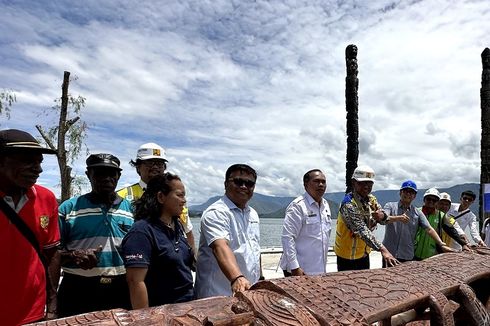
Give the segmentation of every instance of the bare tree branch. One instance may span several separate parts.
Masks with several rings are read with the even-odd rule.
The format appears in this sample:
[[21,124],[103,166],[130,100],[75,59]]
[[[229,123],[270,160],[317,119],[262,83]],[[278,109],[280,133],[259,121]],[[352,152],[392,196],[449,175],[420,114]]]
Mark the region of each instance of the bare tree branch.
[[51,141],[47,134],[45,132],[41,125],[36,125],[36,127],[39,132],[46,143],[51,149],[56,150],[57,150],[53,143]]

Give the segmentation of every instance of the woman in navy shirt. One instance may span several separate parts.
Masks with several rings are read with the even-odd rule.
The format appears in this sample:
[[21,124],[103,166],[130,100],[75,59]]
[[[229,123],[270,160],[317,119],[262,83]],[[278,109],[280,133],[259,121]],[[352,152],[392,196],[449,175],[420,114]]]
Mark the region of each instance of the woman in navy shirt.
[[193,280],[191,270],[194,258],[194,254],[185,237],[184,231],[178,217],[186,203],[185,194],[185,187],[178,176],[167,173],[165,175],[157,176],[151,179],[144,194],[135,204],[134,218],[137,220],[122,241],[122,247],[130,293],[132,308],[136,309],[172,303],[185,302],[194,299]]

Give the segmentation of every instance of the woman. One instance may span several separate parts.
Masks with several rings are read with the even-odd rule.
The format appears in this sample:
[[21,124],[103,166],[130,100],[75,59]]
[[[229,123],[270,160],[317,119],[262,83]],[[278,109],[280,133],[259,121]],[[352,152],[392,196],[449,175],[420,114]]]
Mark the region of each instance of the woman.
[[122,249],[126,267],[132,307],[136,309],[172,303],[185,302],[194,299],[193,280],[191,272],[194,257],[194,253],[188,243],[178,217],[186,203],[185,194],[185,187],[178,176],[167,173],[165,175],[157,176],[151,179],[144,194],[135,204],[134,217],[137,221],[122,241]]

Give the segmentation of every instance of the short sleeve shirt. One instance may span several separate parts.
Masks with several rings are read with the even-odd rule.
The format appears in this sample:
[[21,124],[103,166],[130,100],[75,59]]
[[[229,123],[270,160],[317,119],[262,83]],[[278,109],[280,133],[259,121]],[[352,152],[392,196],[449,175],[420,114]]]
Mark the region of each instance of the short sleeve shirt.
[[154,221],[144,220],[137,221],[128,233],[124,238],[122,244],[123,258],[126,267],[144,267],[148,269],[145,281],[147,287],[149,302],[149,306],[155,306],[186,301],[193,298],[193,282],[191,268],[193,261],[193,254],[191,248],[188,244],[180,224],[176,218],[175,222],[176,227],[175,231],[167,227],[159,220]]
[[[410,219],[408,223],[397,222],[386,225],[385,234],[383,244],[396,259],[412,260],[414,256],[415,248],[414,244],[417,231],[419,226],[425,229],[431,227],[426,217],[421,210],[412,205],[411,204],[409,209],[406,213]],[[384,210],[387,215],[390,216],[402,215],[406,210],[402,208],[399,202],[389,202],[384,206]]]
[[195,289],[197,298],[201,298],[220,295],[231,296],[231,289],[230,282],[224,275],[219,266],[210,246],[215,241],[219,239],[224,239],[228,241],[229,246],[233,252],[241,272],[249,281],[252,284],[258,281],[260,273],[259,217],[255,210],[248,206],[244,209],[238,208],[228,197],[224,196],[206,209],[201,218],[201,232],[199,244]]

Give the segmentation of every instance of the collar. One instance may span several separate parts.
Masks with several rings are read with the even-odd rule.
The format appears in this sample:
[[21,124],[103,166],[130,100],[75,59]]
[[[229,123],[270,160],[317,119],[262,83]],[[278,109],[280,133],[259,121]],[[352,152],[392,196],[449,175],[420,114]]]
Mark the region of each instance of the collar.
[[[307,202],[309,206],[312,206],[314,204],[318,204],[312,196],[307,192],[305,192],[303,196]],[[325,199],[322,197],[321,203],[319,205],[320,206],[324,204]]]
[[228,208],[232,210],[235,209],[246,211],[251,209],[250,208],[247,203],[244,209],[239,208],[235,203],[234,204],[230,198],[225,194],[223,197],[224,204],[225,203],[228,207]]
[[138,183],[143,190],[144,191],[146,191],[147,185],[147,183],[146,183],[140,179],[140,181]]
[[[102,201],[101,202],[97,196],[95,196],[93,192],[91,192],[86,194],[87,197],[92,203],[97,204],[106,204],[104,203]],[[116,193],[115,194],[115,198],[111,205],[112,206],[118,205],[124,199]]]
[[[401,201],[398,201],[398,208],[400,209],[404,209],[402,206]],[[412,208],[413,206],[411,202],[408,208],[409,211],[412,211]]]

